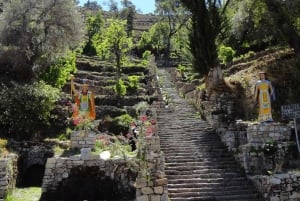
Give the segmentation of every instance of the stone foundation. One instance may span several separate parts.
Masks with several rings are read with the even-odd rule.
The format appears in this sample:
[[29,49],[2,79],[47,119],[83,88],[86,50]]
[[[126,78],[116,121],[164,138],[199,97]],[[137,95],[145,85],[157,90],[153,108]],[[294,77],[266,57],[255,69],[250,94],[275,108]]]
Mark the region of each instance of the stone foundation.
[[7,157],[3,158],[0,159],[0,199],[4,199],[7,195],[8,193],[14,189],[16,184],[17,170],[17,155],[13,154],[9,154]]

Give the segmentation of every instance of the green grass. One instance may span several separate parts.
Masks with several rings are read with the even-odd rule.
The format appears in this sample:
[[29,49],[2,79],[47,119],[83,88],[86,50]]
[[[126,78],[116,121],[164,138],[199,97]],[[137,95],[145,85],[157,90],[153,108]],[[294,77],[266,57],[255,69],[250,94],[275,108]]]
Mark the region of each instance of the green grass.
[[42,192],[40,187],[30,187],[28,188],[18,188],[14,189],[10,195],[9,194],[5,200],[6,201],[39,201],[41,196],[41,192]]

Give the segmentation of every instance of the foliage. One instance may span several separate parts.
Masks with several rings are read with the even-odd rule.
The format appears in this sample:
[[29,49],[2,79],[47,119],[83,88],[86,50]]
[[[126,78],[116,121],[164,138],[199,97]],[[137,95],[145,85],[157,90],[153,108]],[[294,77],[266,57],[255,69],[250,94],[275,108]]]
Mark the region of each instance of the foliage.
[[218,57],[221,62],[221,63],[226,64],[227,64],[227,63],[232,61],[235,55],[235,51],[230,47],[223,45],[221,45],[218,50]]
[[104,31],[103,35],[101,35],[97,34],[94,42],[96,45],[97,54],[100,56],[108,57],[114,60],[117,69],[117,73],[118,79],[120,78],[121,70],[121,66],[123,63],[127,55],[133,44],[132,42],[132,38],[131,37],[127,37],[127,34],[125,29],[126,23],[127,22],[123,20],[113,19],[108,19],[109,26],[108,24],[108,26]]
[[128,77],[129,83],[129,88],[132,90],[137,90],[139,88],[139,84],[140,76],[134,75]]
[[55,103],[59,97],[59,90],[50,86],[41,81],[23,85],[14,84],[11,88],[3,85],[2,84],[0,92],[0,121],[1,126],[5,131],[9,135],[14,138],[21,139],[31,138],[33,135],[38,134],[45,128],[49,125],[49,121],[51,117],[51,112],[55,105]]
[[83,50],[83,54],[90,55],[96,55],[96,47],[94,47],[93,40],[93,36],[94,38],[97,34],[101,34],[102,30],[103,28],[104,30],[104,22],[101,11],[99,11],[95,14],[97,15],[90,15],[86,18],[87,34],[87,38],[88,36],[87,42],[84,47]]
[[45,81],[48,84],[52,85],[52,86],[60,88],[64,86],[72,73],[76,72],[76,64],[75,62],[76,58],[75,53],[73,53],[69,52],[67,56],[58,60],[57,60],[56,64],[55,64],[51,66],[41,75],[41,79]]
[[120,12],[120,18],[126,20],[126,28],[127,36],[130,37],[132,36],[133,27],[133,23],[136,12],[136,10],[134,4],[129,0],[122,0],[121,3],[123,6],[123,7]]
[[40,200],[40,198],[42,191],[40,187],[31,187],[29,188],[15,188],[12,193],[8,195],[5,199],[5,201],[36,201]]
[[32,78],[35,74],[39,74],[45,70],[50,65],[58,59],[64,57],[70,49],[74,49],[79,46],[82,40],[84,32],[81,16],[77,9],[75,2],[71,0],[58,1],[54,0],[16,0],[12,1],[8,1],[4,5],[3,13],[1,14],[0,25],[0,42],[7,48],[2,50],[2,55],[6,52],[12,55],[18,56],[18,60],[12,57],[9,63],[13,72],[26,73]]
[[167,45],[168,37],[168,24],[163,22],[158,22],[151,26],[151,27],[149,31],[150,35],[150,38],[152,49],[154,49],[156,57],[159,57],[162,52],[162,51],[166,49],[168,44]]
[[150,33],[145,31],[142,34],[142,35],[137,45],[138,49],[142,52],[145,52],[147,50],[151,50],[152,48],[151,44],[151,40]]
[[203,75],[207,75],[210,69],[218,65],[217,51],[217,47],[216,45],[217,39],[221,39],[222,34],[227,31],[227,20],[225,15],[225,11],[230,1],[226,1],[222,5],[221,1],[209,0],[181,0],[182,4],[191,12],[191,28],[189,34],[189,47],[193,58],[192,62],[194,70],[203,76]]
[[128,114],[124,114],[120,116],[114,118],[114,121],[116,121],[118,125],[123,126],[128,126],[133,120],[133,118]]
[[7,143],[7,140],[5,139],[0,138],[0,156],[4,155],[7,151],[6,147]]
[[166,58],[170,58],[171,46],[171,40],[182,27],[186,26],[186,23],[190,17],[189,13],[182,5],[179,1],[169,0],[157,0],[155,1],[156,5],[156,11],[162,19],[161,20],[166,23],[168,28],[166,37]]
[[125,85],[123,80],[121,79],[120,78],[116,84],[115,83],[114,89],[115,93],[120,96],[122,96],[126,95],[127,89],[126,90],[126,85]]

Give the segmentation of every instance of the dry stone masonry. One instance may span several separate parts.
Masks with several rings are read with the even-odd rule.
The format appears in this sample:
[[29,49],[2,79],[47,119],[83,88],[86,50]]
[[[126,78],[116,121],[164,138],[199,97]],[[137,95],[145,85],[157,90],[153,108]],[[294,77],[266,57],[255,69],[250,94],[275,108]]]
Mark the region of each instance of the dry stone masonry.
[[7,194],[15,188],[17,173],[17,155],[13,154],[10,154],[4,158],[1,158],[0,161],[0,199],[1,199],[5,198]]
[[165,176],[164,161],[164,155],[161,151],[160,146],[160,140],[158,136],[153,136],[146,139],[145,160],[145,164],[144,169],[147,170],[143,175],[143,170],[141,170],[140,174],[136,182],[136,201],[167,201],[168,197],[167,180]]
[[94,132],[82,130],[78,130],[80,131],[76,131],[71,134],[71,140],[70,138],[71,144],[71,148],[93,148],[95,145],[96,140],[96,136]]

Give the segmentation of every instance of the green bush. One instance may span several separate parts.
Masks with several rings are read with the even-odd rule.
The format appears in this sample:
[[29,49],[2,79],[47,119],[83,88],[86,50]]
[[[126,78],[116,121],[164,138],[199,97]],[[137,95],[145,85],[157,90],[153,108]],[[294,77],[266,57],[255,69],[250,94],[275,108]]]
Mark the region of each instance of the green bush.
[[126,89],[126,85],[125,85],[123,80],[121,79],[120,78],[114,87],[114,90],[116,94],[122,96],[126,95],[127,90]]
[[232,61],[234,57],[236,52],[230,47],[223,45],[221,45],[218,50],[218,57],[220,61],[224,64],[225,64]]
[[134,75],[128,77],[129,83],[129,88],[132,90],[137,90],[139,88],[139,84],[140,76]]
[[48,85],[42,81],[41,81],[23,85],[15,84],[9,87],[2,85],[0,91],[0,126],[6,134],[16,139],[29,139],[36,134],[42,133],[43,129],[48,128],[51,116],[51,112],[55,106],[55,102],[59,99],[59,90]]
[[70,74],[76,72],[76,62],[75,64],[76,58],[75,53],[71,53],[71,51],[67,56],[67,57],[59,59],[56,64],[51,66],[41,75],[41,79],[45,81],[47,83],[55,87],[61,88],[62,87],[65,85],[70,76]]

